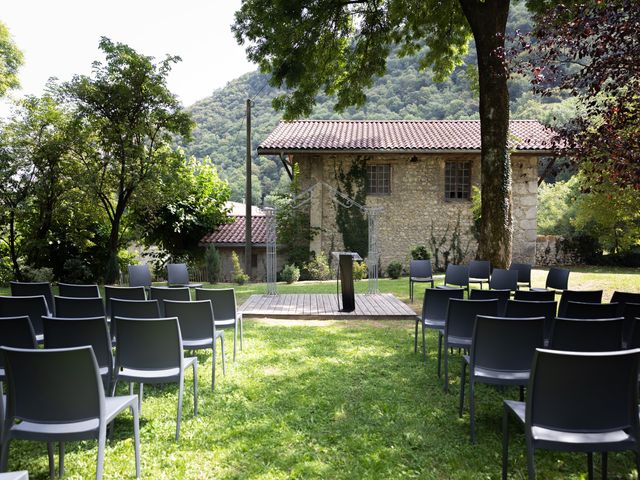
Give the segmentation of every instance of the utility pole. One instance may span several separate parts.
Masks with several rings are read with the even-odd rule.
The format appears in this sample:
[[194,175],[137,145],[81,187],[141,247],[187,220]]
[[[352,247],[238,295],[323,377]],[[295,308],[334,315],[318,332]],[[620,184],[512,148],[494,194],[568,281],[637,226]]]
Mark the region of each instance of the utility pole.
[[247,98],[246,105],[246,172],[245,195],[245,272],[250,278],[252,274],[252,219],[251,215],[252,211],[252,182],[251,178],[252,156],[251,131],[251,100]]

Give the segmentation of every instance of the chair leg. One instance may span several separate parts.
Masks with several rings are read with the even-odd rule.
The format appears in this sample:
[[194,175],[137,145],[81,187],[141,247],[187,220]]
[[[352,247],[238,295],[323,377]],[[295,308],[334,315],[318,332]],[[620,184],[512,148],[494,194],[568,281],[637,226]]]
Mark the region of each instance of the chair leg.
[[225,353],[225,349],[224,336],[220,336],[221,348],[222,365],[223,369],[223,375],[226,376],[226,368]]
[[590,451],[589,453],[587,453],[588,473],[588,478],[589,480],[593,480],[594,475],[593,466],[593,455]]
[[463,357],[461,367],[461,380],[459,404],[459,418],[462,417],[464,402],[465,385],[466,379],[466,362]]
[[470,423],[470,433],[471,443],[474,444],[476,443],[475,430],[475,384],[473,376],[470,371],[469,394],[469,401]]
[[415,324],[414,344],[414,353],[417,353],[417,347],[418,329],[418,325],[419,321],[420,320],[416,319]]
[[3,431],[2,438],[2,442],[0,445],[0,472],[7,472],[8,455],[8,451],[10,440],[8,437],[8,428],[7,431]]
[[215,378],[216,362],[217,358],[216,349],[216,340],[215,335],[213,339],[212,352],[212,393],[215,389]]
[[607,480],[608,462],[608,452],[604,451],[603,451],[601,455],[602,455],[601,470],[602,480]]
[[524,401],[524,385],[520,385],[519,388],[519,401]]
[[179,439],[182,410],[182,404],[184,384],[184,373],[185,372],[181,371],[179,379],[179,383],[178,402],[177,411],[176,432],[175,439],[177,443]]
[[143,398],[143,383],[140,383],[139,386],[139,399],[138,397],[139,403],[139,410],[141,413],[141,409]]
[[192,365],[193,369],[193,385],[194,407],[194,417],[197,416],[198,404],[198,397],[197,392],[198,388],[198,380],[197,371],[198,365],[197,358]]
[[101,480],[103,475],[104,459],[105,454],[106,438],[106,427],[102,421],[99,426],[98,441],[98,450],[96,470],[96,480]]
[[531,438],[527,434],[526,438],[527,458],[528,476],[529,480],[535,480],[535,464],[534,453],[533,442]]
[[238,324],[237,320],[234,324],[234,342],[233,359],[234,364],[236,360],[236,355],[237,335]]
[[410,279],[410,302],[413,303],[413,283]]
[[422,336],[422,347],[423,359],[425,362],[425,364],[427,359],[426,352],[426,344],[425,327],[424,323],[421,322]]
[[[48,442],[47,445],[48,460],[49,466],[49,474],[51,479],[55,478],[55,463],[53,446],[53,442]],[[6,468],[2,470],[6,472]]]
[[240,334],[240,349],[242,352],[243,348],[243,317],[241,313],[236,320],[236,322],[239,322]]
[[508,462],[508,454],[509,432],[508,428],[509,418],[509,411],[507,406],[503,404],[503,421],[502,428],[503,432],[502,451],[502,480],[507,480]]
[[136,402],[132,403],[130,408],[133,419],[134,439],[134,449],[136,468],[136,478],[140,478],[141,474],[140,455],[139,415],[139,414]]
[[446,341],[445,339],[444,352],[444,389],[445,393],[448,393],[449,389],[449,385],[448,364],[448,360],[449,354]]
[[437,359],[438,363],[437,368],[437,374],[440,379],[441,376],[441,366],[442,346],[442,339],[443,337],[440,331],[438,331],[438,352]]
[[64,466],[64,462],[65,446],[63,441],[59,442],[59,476],[61,479],[64,475],[64,470],[65,472]]

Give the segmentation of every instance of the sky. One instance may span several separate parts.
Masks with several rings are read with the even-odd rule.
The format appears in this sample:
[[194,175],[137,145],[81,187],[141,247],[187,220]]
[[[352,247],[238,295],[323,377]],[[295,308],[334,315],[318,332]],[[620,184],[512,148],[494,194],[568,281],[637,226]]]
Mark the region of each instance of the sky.
[[8,28],[17,46],[24,54],[24,63],[19,72],[22,89],[13,92],[13,97],[28,94],[40,95],[48,79],[55,76],[61,81],[67,81],[75,74],[90,74],[92,61],[105,59],[98,48],[100,37],[107,36],[113,41],[127,44],[140,53],[162,59],[168,54],[181,56],[182,61],[174,65],[168,79],[169,88],[187,106],[205,97],[235,78],[256,68],[246,58],[244,47],[238,45],[230,29],[234,13],[240,6],[240,0],[104,0],[99,2],[90,0],[4,0],[0,9],[0,19]]

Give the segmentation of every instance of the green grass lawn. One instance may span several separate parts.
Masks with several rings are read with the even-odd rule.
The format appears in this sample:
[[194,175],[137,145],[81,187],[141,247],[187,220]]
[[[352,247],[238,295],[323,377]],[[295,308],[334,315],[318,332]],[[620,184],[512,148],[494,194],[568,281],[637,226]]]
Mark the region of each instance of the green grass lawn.
[[[235,365],[231,363],[232,339],[227,340],[228,371],[225,378],[219,362],[215,393],[210,392],[211,354],[199,354],[199,417],[193,418],[190,370],[186,378],[182,431],[179,444],[174,441],[177,387],[146,387],[141,419],[142,477],[152,479],[283,479],[287,478],[356,479],[418,478],[429,479],[494,479],[500,478],[502,398],[517,398],[516,390],[501,391],[481,384],[477,390],[477,446],[468,442],[468,412],[460,420],[457,414],[460,361],[456,354],[452,361],[453,385],[449,394],[443,393],[442,384],[436,373],[436,335],[430,332],[427,339],[429,356],[426,365],[413,350],[413,323],[400,321],[245,321],[245,346]],[[116,422],[114,441],[108,445],[105,461],[105,478],[131,478],[135,475],[131,420],[123,415]],[[614,288],[640,292],[640,277],[637,271],[585,269],[571,274],[571,288],[605,288],[605,302]],[[586,477],[585,455],[537,452],[538,478],[577,479]],[[30,478],[48,478],[46,444],[16,441],[11,444],[9,468],[29,470]],[[96,442],[68,443],[65,461],[68,478],[90,478],[95,475]],[[512,441],[510,447],[510,478],[526,478],[523,431],[512,422]],[[610,478],[624,479],[637,478],[631,453],[610,454],[609,469]],[[335,293],[334,282],[279,285],[280,292]],[[408,279],[380,280],[380,288],[408,302]],[[251,294],[264,292],[264,285],[247,285],[237,288],[239,303]],[[535,271],[534,286],[543,285],[545,272]],[[366,282],[358,282],[357,291],[366,291]]]

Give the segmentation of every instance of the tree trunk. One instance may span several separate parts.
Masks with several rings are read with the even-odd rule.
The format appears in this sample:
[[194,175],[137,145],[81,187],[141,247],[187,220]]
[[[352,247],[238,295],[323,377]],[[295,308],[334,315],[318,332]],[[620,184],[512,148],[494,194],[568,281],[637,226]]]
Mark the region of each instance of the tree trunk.
[[508,268],[511,262],[513,227],[512,221],[511,166],[507,144],[509,129],[509,95],[507,85],[507,71],[504,61],[504,41],[506,25],[509,9],[509,0],[459,0],[463,11],[472,30],[476,46],[479,81],[479,107],[481,130],[481,198],[482,202],[479,247],[479,257],[490,261],[495,268]]
[[105,267],[105,284],[114,284],[118,279],[119,273],[118,252],[120,244],[119,230],[122,217],[125,209],[124,202],[121,201],[117,204],[111,224],[111,230],[109,238],[107,263]]
[[23,280],[22,274],[19,265],[17,257],[16,244],[15,219],[15,210],[12,208],[10,212],[9,219],[9,252],[15,278],[19,281]]

